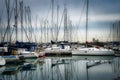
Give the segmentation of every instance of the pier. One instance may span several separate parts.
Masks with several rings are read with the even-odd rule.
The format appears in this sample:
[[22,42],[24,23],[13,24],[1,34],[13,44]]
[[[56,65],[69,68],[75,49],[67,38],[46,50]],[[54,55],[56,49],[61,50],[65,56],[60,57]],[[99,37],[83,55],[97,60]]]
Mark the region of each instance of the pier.
[[72,56],[72,52],[70,51],[52,51],[48,52],[45,52],[45,56]]

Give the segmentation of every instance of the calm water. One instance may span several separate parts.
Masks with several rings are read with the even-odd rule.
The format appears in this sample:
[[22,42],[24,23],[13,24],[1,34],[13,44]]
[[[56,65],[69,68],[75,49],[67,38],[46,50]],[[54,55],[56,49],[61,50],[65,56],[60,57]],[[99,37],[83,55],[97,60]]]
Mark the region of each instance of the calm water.
[[104,57],[92,56],[94,57],[86,56],[74,56],[72,57],[47,57],[43,59],[32,59],[26,60],[26,62],[22,64],[16,65],[8,65],[1,67],[0,68],[0,80],[120,80],[120,58],[118,57]]

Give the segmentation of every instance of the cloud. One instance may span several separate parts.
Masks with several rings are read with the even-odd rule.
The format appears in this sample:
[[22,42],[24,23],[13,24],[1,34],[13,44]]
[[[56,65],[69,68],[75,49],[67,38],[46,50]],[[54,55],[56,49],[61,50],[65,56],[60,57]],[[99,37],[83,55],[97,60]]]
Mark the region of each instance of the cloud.
[[95,22],[113,22],[119,20],[120,20],[120,14],[106,14],[104,15],[91,15],[89,18],[90,21]]

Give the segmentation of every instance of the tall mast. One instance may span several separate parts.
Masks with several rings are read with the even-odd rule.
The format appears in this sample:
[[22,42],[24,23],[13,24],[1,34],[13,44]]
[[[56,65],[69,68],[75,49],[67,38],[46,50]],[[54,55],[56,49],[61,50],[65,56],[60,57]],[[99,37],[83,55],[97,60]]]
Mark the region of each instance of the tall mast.
[[43,28],[42,30],[43,26],[42,28],[43,24],[42,25],[43,21],[42,20],[40,25],[41,29],[41,44],[42,42],[42,38],[43,30],[42,32]]
[[48,41],[48,20],[46,20],[46,44]]
[[46,19],[44,22],[44,41],[46,44]]
[[118,38],[119,42],[119,46],[120,44],[120,21],[117,23],[119,24],[118,27],[118,36],[119,40]]
[[21,41],[23,41],[23,1],[21,1],[20,4],[20,8],[21,14],[20,12],[21,20]]
[[60,26],[58,26],[59,14],[59,5],[57,5],[57,30],[56,41],[58,40],[58,27]]
[[54,0],[51,0],[52,4],[52,8],[51,21],[51,32],[52,36],[51,37],[51,41],[53,38],[53,21],[54,9]]
[[67,41],[68,39],[68,32],[67,19],[67,12],[66,3],[64,6],[64,41]]
[[87,40],[88,28],[88,12],[89,8],[88,10],[89,6],[89,0],[87,0],[86,13],[86,48],[87,46]]
[[114,46],[114,40],[115,42],[114,35],[115,30],[114,32],[115,26],[113,22],[113,24],[112,27],[113,25],[112,30],[112,37],[113,41],[112,46]]
[[31,17],[31,10],[29,6],[27,8],[28,20],[29,33],[29,38],[31,39],[30,42],[34,41],[33,40],[32,37],[33,39],[32,34],[32,30]]
[[18,9],[17,11],[18,8],[18,4],[17,6],[18,2],[19,1],[15,0],[15,21],[16,33],[16,42],[18,39]]
[[[35,37],[35,42],[38,42],[37,37],[36,39],[37,35],[35,33],[39,34],[38,33],[38,29],[37,26],[38,28],[37,22],[38,24],[38,15],[36,15],[36,21],[35,28],[33,32]],[[35,31],[36,31],[37,32],[35,32]]]

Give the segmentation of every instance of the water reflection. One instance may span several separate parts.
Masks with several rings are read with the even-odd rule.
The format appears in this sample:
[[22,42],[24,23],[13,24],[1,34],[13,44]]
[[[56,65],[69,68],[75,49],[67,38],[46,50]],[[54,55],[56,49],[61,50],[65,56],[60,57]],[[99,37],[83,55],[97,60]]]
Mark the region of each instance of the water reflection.
[[0,79],[3,80],[119,80],[120,78],[120,58],[118,57],[100,57],[96,56],[92,57],[87,57],[81,56],[83,57],[77,56],[78,57],[72,56],[74,57],[49,57],[42,59],[32,59],[26,60],[26,62],[22,64],[18,65],[9,65],[1,67],[0,68]]

